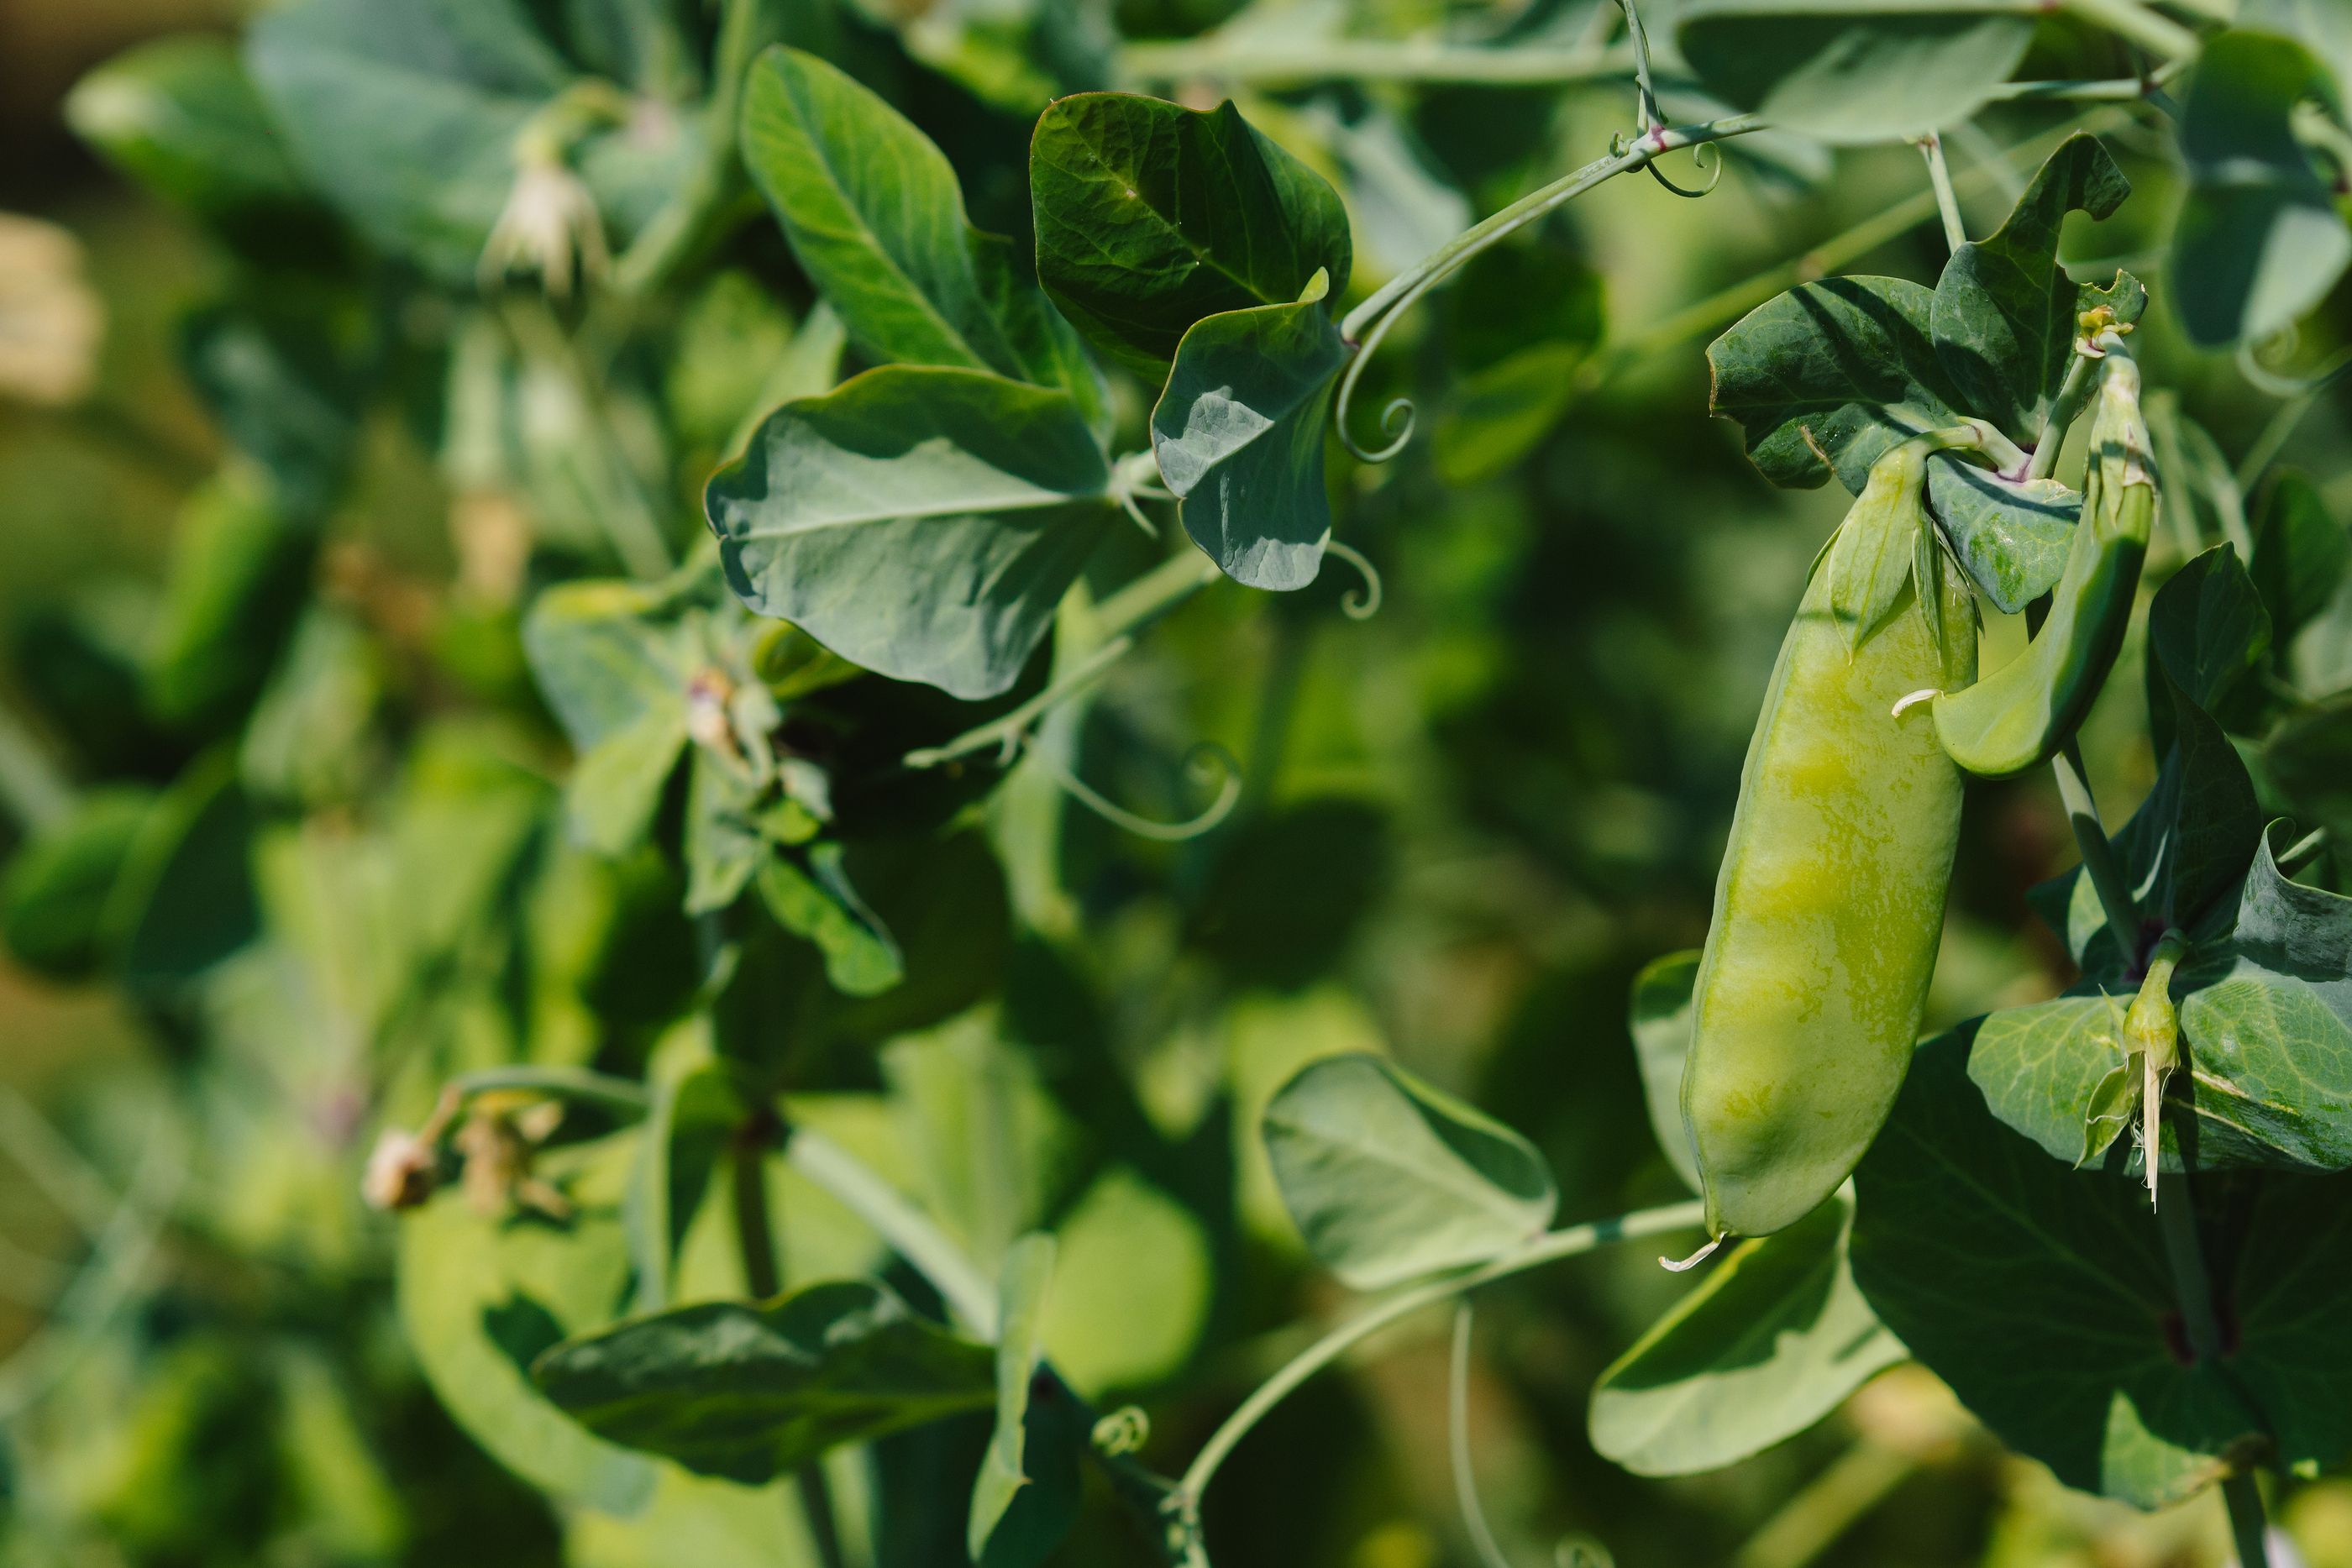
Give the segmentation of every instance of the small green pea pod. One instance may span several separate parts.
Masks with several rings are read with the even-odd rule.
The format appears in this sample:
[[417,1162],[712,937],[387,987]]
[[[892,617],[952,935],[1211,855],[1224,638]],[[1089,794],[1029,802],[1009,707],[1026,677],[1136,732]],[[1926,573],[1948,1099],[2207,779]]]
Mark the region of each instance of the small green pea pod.
[[[1769,1234],[1807,1215],[1844,1180],[1889,1113],[1915,1046],[1939,938],[1965,780],[1940,747],[1925,711],[1891,712],[1906,694],[1962,684],[1974,677],[1974,609],[1958,573],[1944,570],[1938,550],[1918,549],[1916,530],[1928,527],[1918,483],[1887,491],[1877,469],[1844,526],[1885,530],[1885,538],[1833,542],[1816,565],[1777,663],[1751,745],[1694,993],[1693,1037],[1681,1101],[1715,1236]],[[1892,552],[1907,566],[1885,615],[1840,613],[1832,560],[1885,561]],[[1911,443],[1880,460],[1887,476],[1920,475],[1922,448]],[[1925,591],[1937,601],[1916,613],[1897,613]]]
[[2117,338],[2108,335],[2083,515],[2046,618],[2024,653],[1966,689],[1944,692],[1933,703],[1936,731],[1951,758],[1970,773],[1996,779],[2019,774],[2048,761],[2072,737],[2107,677],[2126,634],[2158,505],[2149,435],[2140,407],[2138,370]]

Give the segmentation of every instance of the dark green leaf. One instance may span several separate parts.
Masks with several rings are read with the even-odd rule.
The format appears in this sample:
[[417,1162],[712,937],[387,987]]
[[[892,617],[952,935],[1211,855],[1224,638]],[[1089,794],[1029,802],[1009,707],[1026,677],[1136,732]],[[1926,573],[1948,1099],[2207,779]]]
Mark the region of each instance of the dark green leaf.
[[1036,1568],[1051,1556],[1076,1521],[1079,1501],[1079,1461],[1087,1442],[1083,1410],[1042,1363],[1045,1309],[1055,1256],[1055,1240],[1045,1233],[1031,1233],[1007,1252],[1000,1274],[995,1428],[972,1492],[966,1537],[968,1555],[980,1568]]
[[233,760],[217,751],[189,766],[146,814],[107,899],[100,935],[123,982],[135,988],[170,994],[252,941],[259,924],[251,867],[255,814],[235,779]]
[[1974,116],[2014,69],[2034,35],[2034,19],[2011,7],[1967,4],[1907,4],[1903,0],[1696,0],[1681,8],[1675,41],[1683,56],[1708,88],[1739,109],[1759,112],[1774,124],[1841,144],[1887,141],[1943,129]]
[[776,213],[801,264],[840,316],[854,344],[875,359],[983,371],[1048,385],[1067,385],[1057,337],[1041,296],[1017,277],[1008,243],[971,228],[953,168],[928,136],[868,89],[822,58],[779,47],[760,57],[746,80],[742,131],[744,160]]
[[2061,576],[2081,512],[2082,496],[2054,479],[2012,481],[1949,453],[1936,453],[1928,458],[1928,499],[1948,541],[1973,580],[2003,612],[2015,614],[2054,586]]
[[2306,98],[2335,99],[2327,76],[2304,46],[2284,37],[2234,30],[2206,41],[2186,99],[2179,137],[2190,188],[2175,229],[2169,265],[2170,296],[2191,340],[2209,348],[2267,337],[2291,325],[2326,295],[2352,258],[2352,233],[2291,123],[2296,104]]
[[314,517],[330,509],[341,486],[360,429],[370,381],[373,326],[358,301],[333,290],[309,288],[275,277],[267,289],[252,288],[192,313],[183,328],[183,350],[190,379],[205,399],[231,442],[271,476],[281,506],[298,517]]
[[1835,474],[1850,491],[1860,492],[1873,462],[1904,438],[1953,423],[1963,402],[1935,354],[1930,322],[1935,296],[1924,287],[1903,279],[1864,277],[1828,279],[1793,288],[1751,311],[1709,346],[1712,410],[1743,425],[1748,455],[1767,478],[1778,485],[1811,488]]
[[109,897],[132,853],[156,798],[152,790],[124,785],[94,791],[78,800],[71,814],[35,833],[11,858],[0,884],[0,930],[14,958],[29,968],[57,979],[83,978],[95,970],[104,958],[103,917]]
[[1319,281],[1297,303],[1255,308],[1207,318],[1186,331],[1152,418],[1153,452],[1169,489],[1184,500],[1181,514],[1186,531],[1228,576],[1249,586],[1281,591],[1301,588],[1315,580],[1332,523],[1323,465],[1325,421],[1345,349],[1322,306]]
[[764,1304],[720,1301],[681,1307],[565,1341],[538,1357],[531,1375],[548,1398],[603,1439],[663,1456],[699,1473],[761,1486],[845,1444],[867,1442],[908,1427],[990,1406],[993,1394],[991,1354],[919,1317],[878,1281],[825,1282]]
[[1328,275],[1332,297],[1344,291],[1352,258],[1347,214],[1329,183],[1248,124],[1230,101],[1209,112],[1132,94],[1085,93],[1058,99],[1039,119],[1030,153],[1040,279],[1064,311],[1103,350],[1156,380],[1164,371],[1189,328],[1208,316],[1297,300],[1318,269]]
[[2144,1190],[2112,1175],[2073,1171],[1990,1116],[1967,1074],[1971,1029],[1923,1045],[1890,1123],[1860,1166],[1852,1267],[1857,1285],[1887,1326],[2011,1448],[2048,1465],[2064,1483],[2152,1508],[2179,1500],[2221,1477],[2244,1445],[2267,1439],[2283,1467],[2332,1465],[2352,1441],[2352,1359],[2331,1307],[2352,1287],[2352,1211],[2344,1179],[2264,1174],[2231,1222],[2234,1252],[2206,1246],[2234,1343],[2221,1364],[2188,1364],[2162,1246]]
[[968,699],[1008,689],[1049,627],[1055,609],[1113,518],[1108,470],[1076,405],[1068,396],[971,370],[893,365],[865,373],[826,396],[786,403],[762,423],[743,457],[712,477],[705,499],[730,585],[758,612],[787,619],[847,659],[896,678],[925,681]]
[[[2272,645],[2272,623],[2262,595],[2233,547],[2221,544],[2193,558],[2167,580],[2151,603],[2147,623],[2149,700],[2152,717],[2172,705],[2162,701],[2167,681],[2185,699],[2208,713],[2218,712],[2237,684],[2261,664]],[[2158,721],[2155,727],[2158,748],[2169,742],[2169,726]]]
[[401,1221],[397,1297],[402,1324],[423,1373],[445,1408],[475,1441],[519,1476],[556,1496],[625,1515],[643,1506],[654,1487],[656,1466],[584,1431],[539,1394],[527,1370],[534,1357],[563,1338],[609,1324],[627,1302],[630,1260],[619,1208],[636,1140],[625,1135],[543,1156],[534,1174],[564,1194],[575,1211],[562,1223],[530,1211],[484,1216],[458,1190],[446,1190]]
[[1351,1287],[1370,1290],[1490,1258],[1538,1233],[1550,1221],[1558,1201],[1552,1176],[1533,1147],[1514,1131],[1375,1057],[1352,1053],[1315,1061],[1293,1078],[1268,1104],[1261,1131],[1284,1200],[1317,1258]]
[[169,580],[146,654],[143,686],[146,706],[158,719],[179,730],[208,734],[233,723],[257,695],[304,603],[320,538],[315,526],[295,517],[257,486],[223,476],[196,491],[184,506],[173,542]]
[[851,885],[844,868],[842,848],[836,843],[820,843],[808,850],[806,870],[783,854],[772,854],[760,867],[754,878],[762,904],[784,928],[814,943],[824,955],[827,978],[835,988],[852,997],[874,996],[895,988],[905,977],[904,958],[893,938]]
[[2060,229],[2068,212],[2081,211],[2100,221],[2109,216],[2129,193],[2130,185],[2097,138],[2079,132],[2068,138],[2046,161],[2000,229],[1986,240],[1966,243],[1954,251],[1937,285],[1933,318],[1937,355],[1971,413],[1991,420],[2019,441],[2032,442],[2041,434],[2055,394],[2068,371],[2077,336],[2078,288],[2057,266]]
[[1811,1427],[1872,1375],[1906,1358],[1903,1345],[1879,1322],[1854,1285],[1847,1259],[1853,1203],[1843,1189],[1811,1214],[1777,1234],[1742,1242],[1597,1380],[1589,1411],[1589,1432],[1597,1451],[1639,1475],[1681,1475],[1717,1469],[1755,1454]]
[[1650,962],[1635,977],[1630,997],[1628,1025],[1633,1040],[1652,1129],[1665,1157],[1691,1192],[1702,1190],[1696,1158],[1681,1113],[1681,1079],[1694,1026],[1691,1000],[1700,954],[1696,949],[1670,954]]
[[2316,486],[2304,474],[2289,471],[2281,473],[2271,488],[2254,531],[2252,559],[2249,570],[2269,615],[2277,651],[2283,654],[2304,627],[2318,620],[2328,610],[2352,565],[2352,534],[2330,513]]

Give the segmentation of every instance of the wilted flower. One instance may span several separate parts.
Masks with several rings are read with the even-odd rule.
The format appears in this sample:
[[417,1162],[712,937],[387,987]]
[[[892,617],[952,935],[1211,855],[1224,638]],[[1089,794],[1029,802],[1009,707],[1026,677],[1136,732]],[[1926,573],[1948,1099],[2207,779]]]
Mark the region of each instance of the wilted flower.
[[489,287],[514,271],[538,276],[551,297],[567,298],[576,275],[583,283],[602,277],[610,259],[602,222],[591,192],[556,152],[526,141],[517,148],[517,175],[506,203],[484,246],[478,273],[483,287]]
[[422,1205],[433,1192],[435,1156],[430,1142],[418,1134],[401,1128],[386,1128],[381,1134],[367,1161],[362,1183],[362,1198],[373,1207],[387,1210],[405,1209]]
[[71,404],[86,395],[95,382],[98,349],[105,320],[101,303],[83,277],[81,246],[68,232],[53,225],[16,214],[0,214],[0,393],[50,406]]

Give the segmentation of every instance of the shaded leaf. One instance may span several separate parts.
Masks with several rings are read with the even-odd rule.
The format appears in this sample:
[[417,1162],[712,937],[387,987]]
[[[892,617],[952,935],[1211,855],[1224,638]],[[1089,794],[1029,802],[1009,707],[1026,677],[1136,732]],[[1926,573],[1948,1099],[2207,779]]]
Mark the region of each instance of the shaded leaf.
[[990,1353],[918,1317],[878,1281],[821,1283],[768,1303],[718,1301],[685,1306],[565,1341],[539,1356],[531,1374],[547,1397],[591,1431],[614,1443],[662,1455],[699,1473],[761,1486],[831,1450],[989,1405],[992,1395]]
[[1922,1046],[1892,1120],[1857,1171],[1858,1205],[1852,1250],[1854,1281],[1885,1324],[2013,1449],[2046,1463],[2064,1483],[2150,1508],[2178,1500],[2219,1479],[2247,1443],[2269,1441],[2283,1467],[2332,1465],[2352,1441],[2352,1360],[2330,1306],[2352,1288],[2351,1211],[2344,1178],[2265,1174],[2231,1220],[2234,1249],[2206,1248],[2235,1344],[2221,1364],[2185,1364],[2168,1270],[2144,1191],[2111,1175],[2073,1171],[1990,1117],[1967,1074],[1972,1027]]
[[2309,51],[2292,38],[2233,30],[2205,41],[2184,107],[2179,134],[2189,189],[2175,228],[2169,261],[2170,297],[2191,341],[2211,348],[2266,337],[2287,328],[2326,295],[2352,260],[2352,233],[2291,123],[2296,104],[2308,97],[2334,102],[2334,86]]
[[1847,1256],[1853,1205],[1844,1189],[1810,1215],[1774,1235],[1741,1242],[1597,1380],[1589,1411],[1589,1431],[1596,1450],[1638,1475],[1684,1475],[1717,1469],[1761,1451],[1812,1426],[1874,1375],[1906,1358],[1905,1348],[1879,1322],[1853,1283]]
[[1511,1129],[1373,1056],[1352,1054],[1315,1061],[1292,1079],[1268,1105],[1261,1131],[1284,1201],[1318,1260],[1353,1288],[1370,1290],[1491,1258],[1543,1229],[1558,1204],[1553,1179],[1534,1148]]
[[152,791],[129,785],[95,790],[78,800],[70,814],[37,831],[12,854],[0,883],[0,930],[15,960],[41,974],[59,980],[88,977],[105,958],[103,917],[111,893],[138,842],[155,798]]
[[2081,512],[2082,495],[2053,479],[2011,480],[1948,452],[1928,457],[1928,501],[1954,550],[1973,580],[2003,612],[2016,614],[2053,587],[2061,576]]
[[1200,321],[1185,333],[1164,391],[1152,412],[1152,450],[1167,486],[1183,501],[1181,517],[1189,536],[1234,580],[1264,590],[1295,590],[1314,580],[1332,524],[1323,465],[1325,420],[1345,350],[1321,303],[1326,287],[1319,276],[1298,302],[1230,312]]
[[1208,316],[1298,300],[1318,270],[1327,274],[1333,297],[1344,291],[1352,260],[1348,215],[1328,183],[1251,126],[1230,101],[1209,112],[1129,93],[1083,93],[1057,99],[1040,116],[1031,147],[1030,168],[1040,279],[1065,313],[1104,350],[1155,380],[1164,371],[1188,329]]
[[1875,459],[1903,439],[1953,423],[1963,401],[1935,352],[1930,327],[1934,295],[1924,287],[1904,279],[1863,277],[1825,279],[1787,291],[1743,317],[1708,347],[1712,410],[1742,424],[1750,460],[1775,485],[1811,488],[1834,475],[1849,490],[1859,493]]
[[1068,396],[971,370],[893,365],[864,373],[826,396],[785,403],[763,422],[742,457],[713,476],[705,500],[730,585],[756,612],[785,618],[854,663],[899,679],[926,681],[962,698],[989,696],[1009,688],[1050,625],[1054,610],[1113,519],[1108,469],[1077,407]]
[[2097,138],[2080,132],[2069,137],[2045,161],[1999,230],[1986,240],[1968,242],[1954,250],[1937,284],[1933,317],[1937,352],[1971,412],[1991,420],[2020,441],[2032,441],[2042,433],[2057,390],[2068,371],[2077,333],[2078,288],[2058,267],[2057,250],[2063,218],[2074,210],[2104,221],[2129,194],[2130,185]]
[[1943,5],[1892,0],[1694,0],[1680,9],[1675,41],[1681,53],[1708,88],[1739,109],[1759,112],[1774,124],[1838,144],[1868,143],[1922,134],[1973,117],[2017,66],[2034,34],[2034,19],[2013,9],[1963,3]]
[[2283,654],[2304,628],[2324,616],[2347,578],[2347,568],[2352,565],[2352,535],[2328,510],[2316,486],[2302,472],[2282,472],[2272,486],[2254,529],[2252,559],[2248,569],[2268,613],[2277,651]]
[[1007,1252],[1000,1275],[996,1425],[971,1496],[965,1542],[970,1559],[983,1568],[1035,1568],[1052,1554],[1075,1521],[1079,1503],[1079,1460],[1087,1440],[1083,1410],[1042,1364],[1045,1302],[1056,1249],[1051,1236],[1033,1232]]
[[905,960],[892,936],[850,883],[845,869],[841,845],[822,842],[808,850],[806,870],[783,854],[771,854],[761,865],[754,879],[763,904],[782,927],[814,943],[824,956],[827,978],[835,988],[853,997],[873,996],[895,988],[905,976]]
[[1702,1190],[1695,1154],[1680,1110],[1681,1079],[1694,1029],[1692,998],[1700,954],[1695,949],[1663,956],[1643,967],[1634,979],[1629,1001],[1628,1025],[1634,1042],[1650,1122],[1661,1150],[1686,1186],[1695,1194]]

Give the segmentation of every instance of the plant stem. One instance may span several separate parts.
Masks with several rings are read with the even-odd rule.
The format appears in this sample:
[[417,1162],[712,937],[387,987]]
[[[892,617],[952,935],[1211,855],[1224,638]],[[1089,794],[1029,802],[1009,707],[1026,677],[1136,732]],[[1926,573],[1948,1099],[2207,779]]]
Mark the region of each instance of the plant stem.
[[2048,416],[2037,436],[2027,473],[2028,479],[2046,478],[2052,474],[2061,455],[2067,434],[2097,389],[2100,361],[2080,352],[2074,354]]
[[1705,1221],[1704,1204],[1692,1201],[1637,1211],[1618,1218],[1548,1231],[1479,1268],[1424,1283],[1394,1294],[1328,1333],[1285,1364],[1248,1396],[1204,1444],[1172,1494],[1171,1504],[1188,1522],[1196,1524],[1200,1500],[1220,1467],[1244,1437],[1289,1395],[1354,1344],[1423,1308],[1462,1296],[1495,1281],[1557,1260],[1583,1254],[1607,1242],[1702,1227]]
[[1468,1395],[1475,1311],[1465,1299],[1456,1307],[1449,1363],[1448,1446],[1458,1511],[1482,1568],[1511,1568],[1478,1500],[1469,1433]]
[[1103,640],[1085,659],[1042,691],[997,719],[966,731],[939,747],[909,751],[901,761],[909,769],[926,769],[992,749],[1006,755],[1016,750],[1038,718],[1090,685],[1134,647],[1139,632],[1222,574],[1213,563],[1188,547],[1106,598],[1095,612]]
[[2240,1472],[2225,1478],[2221,1487],[2241,1568],[2269,1568],[2266,1518],[2258,1483],[2252,1473]]
[[1917,1468],[1913,1458],[1895,1449],[1866,1438],[1857,1441],[1758,1528],[1731,1561],[1731,1568],[1803,1568],[1820,1557]]
[[461,1102],[483,1093],[502,1091],[538,1092],[553,1097],[593,1101],[635,1120],[649,1112],[652,1098],[643,1085],[630,1080],[579,1068],[520,1064],[478,1070],[450,1080],[444,1095]]
[[0,706],[0,807],[15,817],[22,828],[34,831],[61,821],[73,809],[77,790],[31,731],[11,711]]
[[939,1292],[950,1309],[981,1337],[992,1340],[996,1332],[997,1303],[994,1289],[929,1218],[860,1161],[819,1134],[795,1125],[789,1130],[782,1155],[788,1164],[864,1220]]
[[2140,924],[2136,903],[2122,874],[2087,783],[2078,744],[2070,738],[2052,760],[2053,774],[2082,856],[2084,873],[2091,878],[2113,936],[2127,967],[2137,961]]
[[1940,136],[1931,131],[1915,140],[1927,165],[1931,187],[1942,222],[1949,248],[1956,252],[1968,243],[1968,235]]
[[1166,84],[1193,78],[1210,78],[1228,84],[1275,87],[1342,78],[1443,85],[1561,85],[1621,77],[1633,67],[1631,45],[1562,48],[1497,48],[1411,40],[1327,38],[1284,45],[1252,39],[1230,39],[1213,34],[1202,38],[1129,44],[1117,56],[1118,76],[1139,84]]
[[2200,50],[2200,40],[2193,31],[2169,20],[2137,0],[2059,0],[2062,9],[2116,33],[2170,61],[2192,59]]

